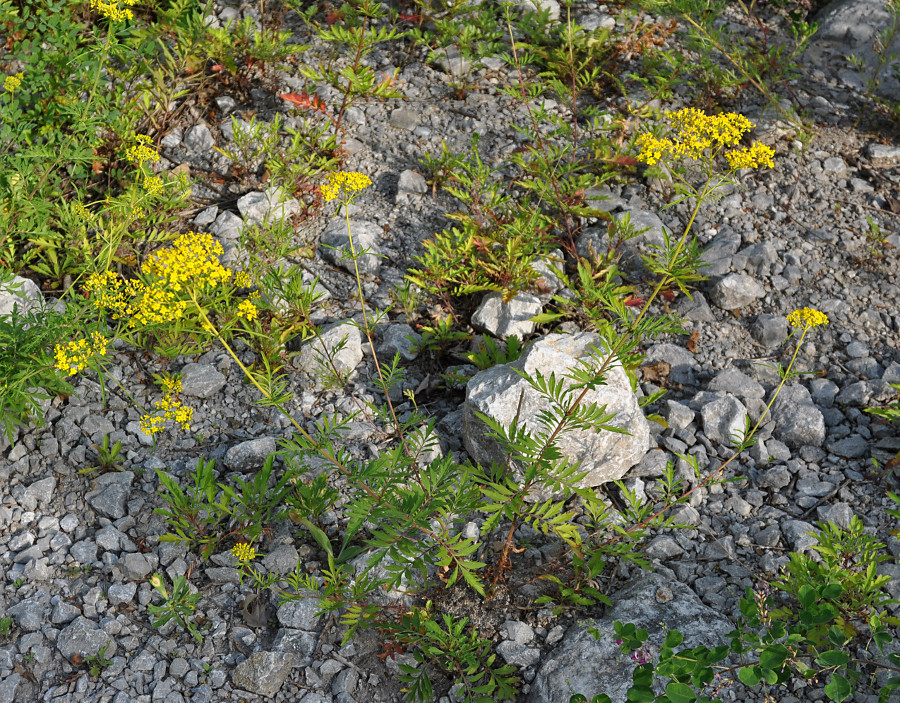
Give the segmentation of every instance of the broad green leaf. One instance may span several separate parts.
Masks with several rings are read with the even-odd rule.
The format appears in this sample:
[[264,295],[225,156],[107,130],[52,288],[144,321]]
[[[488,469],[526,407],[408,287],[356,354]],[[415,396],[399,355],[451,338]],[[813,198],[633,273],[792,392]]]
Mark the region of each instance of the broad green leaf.
[[696,700],[696,695],[693,689],[686,684],[675,682],[670,682],[666,687],[666,694],[672,703],[691,703]]
[[833,701],[840,703],[849,697],[851,693],[851,686],[849,681],[843,676],[834,672],[824,690],[827,696]]

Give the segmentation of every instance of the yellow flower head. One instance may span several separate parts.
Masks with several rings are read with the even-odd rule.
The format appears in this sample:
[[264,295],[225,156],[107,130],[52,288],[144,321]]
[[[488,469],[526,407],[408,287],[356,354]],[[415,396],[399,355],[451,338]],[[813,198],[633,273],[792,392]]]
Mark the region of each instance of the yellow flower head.
[[323,197],[326,202],[336,199],[345,200],[352,199],[358,192],[363,190],[372,184],[368,176],[358,172],[350,172],[341,171],[329,174],[327,182],[320,187]]
[[258,310],[254,304],[248,300],[244,300],[238,305],[237,314],[249,321],[255,320],[258,315]]
[[126,158],[129,162],[134,163],[140,166],[146,161],[155,162],[159,160],[159,155],[156,150],[149,145],[152,141],[150,137],[146,135],[136,135],[134,140],[138,143],[126,149]]
[[825,314],[812,308],[805,307],[794,311],[787,316],[788,321],[792,327],[805,330],[822,325],[826,325],[830,322]]
[[161,178],[157,176],[149,176],[145,178],[144,177],[143,186],[148,194],[153,195],[158,193],[163,190],[164,184]]
[[149,257],[143,268],[144,273],[158,277],[160,285],[172,291],[180,292],[185,284],[192,283],[200,287],[206,286],[213,288],[229,280],[233,273],[221,265],[217,257],[224,252],[221,244],[208,234],[190,232],[179,237],[175,242],[173,247],[158,251]]
[[244,271],[240,271],[235,274],[234,281],[234,285],[238,288],[246,288],[252,286],[252,280],[249,275],[249,274]]
[[686,108],[667,115],[670,127],[670,135],[660,138],[648,133],[642,134],[637,141],[639,149],[638,159],[651,166],[665,160],[685,158],[711,161],[723,152],[732,170],[772,165],[773,149],[757,143],[746,149],[731,149],[739,144],[744,135],[752,129],[753,125],[745,116],[735,113],[726,113],[710,116],[695,108]]
[[114,319],[120,319],[125,315],[128,305],[123,288],[123,283],[116,273],[108,270],[101,274],[91,274],[84,285],[82,290],[90,296],[93,307],[99,310],[110,310]]
[[248,562],[254,559],[256,555],[255,548],[247,543],[239,543],[233,547],[231,551],[232,555],[242,563]]
[[91,340],[82,339],[55,346],[54,351],[56,368],[70,376],[75,374],[87,367],[90,361],[97,357],[105,356],[109,341],[97,331],[91,333]]
[[133,13],[129,8],[135,4],[137,0],[91,0],[91,8],[97,10],[105,17],[111,21],[116,22],[120,22],[126,19],[133,19]]
[[88,222],[93,221],[94,215],[84,204],[79,201],[73,201],[71,204],[72,210],[75,216],[80,220]]
[[6,92],[11,93],[15,92],[21,86],[24,73],[20,72],[16,74],[6,76],[3,83],[3,87]]

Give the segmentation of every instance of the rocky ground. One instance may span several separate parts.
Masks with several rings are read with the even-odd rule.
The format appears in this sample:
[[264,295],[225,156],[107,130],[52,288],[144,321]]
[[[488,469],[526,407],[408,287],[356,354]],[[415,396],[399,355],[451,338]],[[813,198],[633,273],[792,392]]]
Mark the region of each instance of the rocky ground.
[[[613,608],[594,612],[593,626],[610,631],[614,619],[679,627],[691,644],[728,631],[745,587],[777,573],[789,552],[809,549],[814,521],[828,520],[845,526],[854,513],[900,557],[895,520],[885,515],[886,491],[899,489],[896,475],[872,469],[871,457],[883,463],[900,451],[899,430],[862,412],[897,395],[888,384],[900,382],[900,215],[900,151],[886,130],[854,125],[862,107],[859,78],[838,58],[866,43],[871,4],[855,0],[827,10],[806,71],[792,86],[818,128],[809,144],[746,93],[735,107],[757,124],[755,137],[776,148],[775,168],[749,176],[719,203],[705,209],[697,226],[710,276],[691,301],[679,298],[674,304],[695,336],[666,339],[647,348],[647,362],[667,361],[668,374],[642,383],[645,394],[664,384],[669,392],[657,408],[670,427],[650,423],[627,485],[639,492],[675,453],[691,453],[706,472],[723,460],[730,429],[759,416],[778,380],[770,365],[788,361],[786,313],[807,305],[825,312],[832,323],[812,333],[798,355],[798,369],[813,372],[784,390],[755,447],[734,467],[741,480],[698,492],[677,518],[697,528],[657,534],[645,549],[653,574],[622,566],[610,586]],[[341,647],[342,630],[335,618],[314,618],[314,603],[270,604],[265,625],[246,616],[233,558],[226,552],[204,563],[178,546],[159,541],[167,526],[153,510],[161,505],[155,468],[183,478],[200,457],[215,460],[223,475],[253,473],[288,431],[286,419],[254,405],[255,394],[227,354],[216,349],[197,358],[177,358],[167,370],[182,372],[185,398],[195,409],[192,432],[165,434],[154,452],[138,429],[138,411],[108,382],[105,408],[96,377],[79,376],[75,395],[46,405],[44,427],[20,432],[13,447],[0,439],[0,614],[14,619],[12,634],[0,640],[0,703],[38,700],[131,703],[276,699],[312,703],[402,700],[395,661],[381,662],[378,638],[370,632]],[[399,73],[406,102],[368,102],[346,114],[348,169],[365,172],[375,184],[354,205],[355,232],[385,258],[373,259],[364,279],[370,304],[384,309],[424,239],[448,225],[444,215],[457,209],[452,197],[428,189],[417,161],[425,152],[464,151],[473,132],[479,132],[485,161],[499,166],[518,143],[513,127],[526,117],[497,87],[514,78],[498,61],[489,65],[465,100],[454,100],[442,69],[414,60]],[[499,656],[520,668],[523,702],[567,701],[571,692],[623,694],[631,669],[609,637],[593,640],[584,622],[549,610],[487,609],[482,633],[495,639]],[[216,190],[202,184],[205,173],[227,171],[228,162],[212,148],[231,143],[230,114],[267,118],[285,106],[275,95],[257,91],[251,106],[222,95],[162,139],[163,169],[186,163],[198,183],[193,227],[219,236],[233,261],[239,229],[274,208],[263,187]],[[171,626],[151,629],[146,607],[154,595],[147,578],[157,570],[171,576],[188,573],[203,595],[197,613],[205,635],[202,645]],[[628,212],[658,240],[663,225],[680,233],[685,213],[677,208],[665,210],[662,185],[633,178],[591,195],[615,216]],[[318,276],[327,299],[314,321],[342,337],[352,328],[328,328],[358,314],[352,298],[355,282],[332,251],[320,248],[307,273]],[[310,420],[352,411],[350,395],[319,390],[307,350],[296,357],[290,377],[297,415]],[[314,574],[320,557],[309,539],[282,525],[261,548],[266,569],[290,572],[299,561]],[[465,393],[433,392],[422,406],[437,419],[443,451],[478,453],[462,434]],[[392,323],[379,328],[378,355],[399,349],[408,361],[408,388],[427,388],[432,373],[412,354],[402,316],[392,314]],[[146,379],[162,368],[158,359],[119,348],[112,373],[136,398],[152,401]],[[358,398],[372,397],[373,357],[367,345],[352,332],[340,359],[352,372],[350,388]],[[77,472],[94,458],[93,446],[107,434],[124,447],[122,471],[84,476]],[[498,317],[488,305],[472,319],[480,331],[537,334]],[[578,4],[575,18],[588,27],[616,22],[617,9]],[[822,683],[797,683],[774,694],[779,701],[824,699]],[[353,422],[346,439],[364,455],[379,449],[368,425]],[[340,246],[340,231],[321,218],[308,235]],[[80,663],[103,647],[108,664],[93,678]],[[222,5],[215,22],[255,13],[249,6]],[[900,598],[900,566],[888,561],[880,568],[893,577],[887,589]],[[889,237],[873,248],[866,216],[874,218]],[[736,686],[721,694],[725,700],[762,700]],[[538,541],[521,559],[525,565],[545,559]],[[297,76],[281,75],[282,91],[303,88]],[[547,302],[534,296],[523,298],[524,309]],[[9,312],[14,296],[5,293],[0,312]],[[375,63],[385,69],[393,59],[387,51]],[[33,285],[26,294],[33,303],[42,295]],[[331,513],[324,524],[336,527],[339,516]],[[855,700],[876,701],[869,689]],[[455,699],[444,687],[440,703]]]

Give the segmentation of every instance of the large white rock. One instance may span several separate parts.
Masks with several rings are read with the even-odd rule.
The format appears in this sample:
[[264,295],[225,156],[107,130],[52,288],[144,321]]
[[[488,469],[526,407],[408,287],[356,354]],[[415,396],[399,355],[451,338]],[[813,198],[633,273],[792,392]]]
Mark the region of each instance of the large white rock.
[[[596,334],[583,332],[575,335],[551,334],[534,344],[517,360],[509,364],[495,366],[473,376],[467,384],[467,396],[463,408],[463,437],[467,451],[474,460],[485,465],[506,460],[504,451],[496,440],[488,436],[488,427],[475,413],[479,412],[492,417],[508,429],[520,407],[519,398],[523,394],[518,423],[533,433],[540,432],[539,412],[550,409],[547,401],[517,373],[516,368],[533,376],[538,369],[546,378],[553,372],[558,379],[579,366],[579,360],[588,358],[591,345],[600,347],[600,339]],[[586,393],[583,402],[607,406],[607,412],[617,414],[613,424],[626,430],[628,435],[606,431],[570,431],[562,434],[556,442],[561,455],[579,462],[580,470],[589,472],[579,485],[588,487],[619,479],[644,456],[650,447],[649,424],[641,412],[627,376],[617,361],[606,372],[606,383]],[[538,499],[548,497],[546,492],[537,491],[534,495]]]

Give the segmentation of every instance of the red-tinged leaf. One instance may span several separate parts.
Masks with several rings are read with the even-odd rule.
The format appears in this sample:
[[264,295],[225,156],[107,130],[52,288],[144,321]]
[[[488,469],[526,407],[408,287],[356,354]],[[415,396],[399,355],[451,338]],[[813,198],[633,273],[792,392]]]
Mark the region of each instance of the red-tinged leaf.
[[325,23],[329,26],[343,19],[343,13],[336,11],[331,11],[327,12]]
[[326,111],[325,105],[317,93],[311,97],[305,93],[284,93],[279,96],[299,108],[311,109],[325,113]]
[[225,66],[221,64],[216,64],[212,66],[210,70],[214,72],[222,72],[225,68]]
[[422,16],[417,14],[399,14],[397,19],[404,21],[417,23],[422,20]]
[[694,330],[691,334],[686,345],[686,347],[690,353],[696,353],[700,337],[699,330]]
[[671,290],[664,290],[660,292],[660,296],[667,302],[673,302],[675,298],[675,293]]
[[624,306],[635,307],[639,307],[643,305],[644,299],[640,297],[630,295],[624,299]]
[[638,161],[634,158],[630,156],[624,155],[618,155],[609,159],[609,162],[622,166],[634,166],[638,164]]

